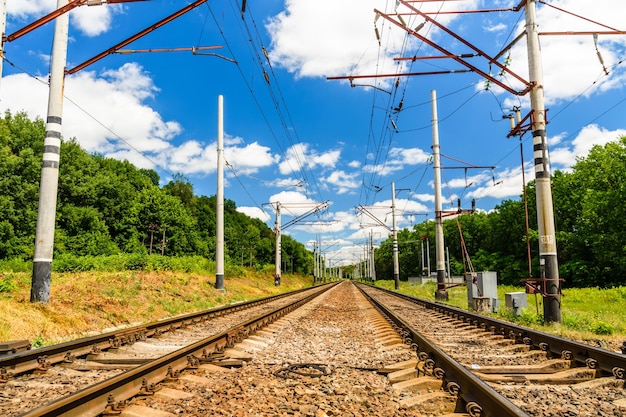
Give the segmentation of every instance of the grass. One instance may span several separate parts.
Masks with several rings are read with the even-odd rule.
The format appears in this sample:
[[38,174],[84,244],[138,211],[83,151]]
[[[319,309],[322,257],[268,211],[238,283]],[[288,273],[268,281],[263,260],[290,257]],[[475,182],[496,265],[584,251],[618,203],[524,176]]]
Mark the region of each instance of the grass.
[[235,276],[225,275],[225,291],[214,289],[215,275],[210,273],[203,274],[172,271],[144,271],[134,270],[105,272],[87,271],[72,273],[53,273],[51,283],[51,298],[49,303],[30,303],[30,292],[31,278],[28,272],[0,273],[0,341],[23,339],[29,340],[33,346],[49,345],[110,328],[152,321],[185,313],[197,311],[235,302],[260,298],[310,286],[312,278],[285,274],[279,287],[274,286],[273,276],[255,271],[238,272]]
[[[572,288],[563,290],[561,310],[562,318],[562,324],[553,323],[544,326],[542,299],[541,295],[526,294],[528,307],[523,309],[518,316],[504,306],[505,294],[509,292],[524,292],[524,287],[504,286],[498,286],[498,297],[500,301],[500,308],[491,316],[563,337],[586,341],[594,341],[598,344],[604,346],[608,342],[621,344],[626,338],[626,287],[619,287],[607,289],[591,288]],[[436,283],[431,282],[424,284],[410,284],[406,282],[401,282],[399,292],[432,301],[435,300]],[[465,285],[448,289],[449,299],[447,304],[464,309],[468,309],[467,290]],[[394,282],[390,280],[376,282],[377,286],[388,289],[394,289]]]

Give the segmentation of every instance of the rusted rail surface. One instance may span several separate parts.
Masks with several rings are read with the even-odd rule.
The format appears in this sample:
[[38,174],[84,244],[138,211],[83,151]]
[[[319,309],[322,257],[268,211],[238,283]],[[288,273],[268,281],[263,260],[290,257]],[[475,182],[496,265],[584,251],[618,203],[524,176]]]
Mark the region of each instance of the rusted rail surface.
[[377,287],[376,289],[405,299],[426,309],[430,309],[492,333],[504,336],[515,341],[552,354],[561,358],[574,361],[578,363],[614,376],[619,379],[626,379],[626,355],[613,352],[556,336],[500,320],[439,303],[433,302]]
[[[423,336],[390,310],[373,298],[359,286],[359,288],[366,298],[396,327],[398,332],[403,335],[404,341],[414,349],[418,357],[423,363],[423,369],[428,373],[444,381],[443,386],[450,394],[456,395],[465,411],[472,416],[515,417],[525,417],[529,416],[447,354],[431,341]],[[389,292],[394,295],[398,293]]]
[[44,371],[56,363],[67,362],[72,362],[75,358],[132,343],[167,332],[243,310],[274,301],[284,297],[308,291],[312,291],[316,289],[306,288],[298,291],[258,299],[174,317],[143,325],[134,326],[97,335],[79,339],[51,346],[21,352],[6,356],[0,356],[0,384],[15,375],[38,370]]
[[241,341],[250,334],[274,321],[313,299],[334,286],[334,283],[317,288],[310,294],[293,303],[244,322],[224,332],[217,334],[125,372],[107,380],[89,387],[51,403],[21,415],[25,417],[46,416],[60,416],[69,417],[107,415],[117,414],[124,406],[127,400],[137,395],[150,393],[154,390],[156,385],[165,380],[178,378],[183,370],[192,369],[204,360]]

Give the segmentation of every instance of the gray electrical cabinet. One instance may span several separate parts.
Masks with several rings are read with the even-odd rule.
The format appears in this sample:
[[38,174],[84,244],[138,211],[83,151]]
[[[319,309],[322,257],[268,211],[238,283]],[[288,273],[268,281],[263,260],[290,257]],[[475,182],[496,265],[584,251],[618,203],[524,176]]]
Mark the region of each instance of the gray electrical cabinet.
[[511,292],[505,294],[505,303],[506,307],[510,309],[515,314],[520,314],[522,309],[528,307],[527,300],[527,294],[524,292]]
[[468,299],[468,307],[472,308],[475,310],[487,310],[496,311],[499,306],[499,303],[497,289],[497,273],[494,271],[480,271],[473,274],[466,274],[466,279]]

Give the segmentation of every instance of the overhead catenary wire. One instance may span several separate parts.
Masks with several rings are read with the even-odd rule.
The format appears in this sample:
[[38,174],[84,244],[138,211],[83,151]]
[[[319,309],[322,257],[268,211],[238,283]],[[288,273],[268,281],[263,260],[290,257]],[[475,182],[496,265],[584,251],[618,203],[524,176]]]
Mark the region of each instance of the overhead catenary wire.
[[[308,191],[308,194],[313,194],[322,199],[322,194],[316,178],[312,173],[304,160],[304,155],[300,155],[299,148],[301,142],[297,137],[297,131],[279,83],[270,61],[268,52],[263,43],[257,27],[253,12],[248,5],[238,24],[249,44],[249,51],[258,70],[263,76],[266,82],[266,87],[271,99],[284,131],[284,136],[288,141],[299,170],[306,183],[315,188]],[[288,157],[287,152],[278,139],[278,136],[274,134],[274,138],[279,146],[287,164],[292,163]],[[239,9],[237,4],[231,3],[232,7],[239,13]],[[252,29],[247,21],[251,20]],[[254,96],[254,91],[250,87],[250,91]],[[212,14],[211,6],[207,3]],[[255,99],[259,105],[258,99]]]
[[[111,128],[72,99],[63,93],[63,97],[75,106],[79,110],[91,119],[110,133],[116,138],[128,146],[129,148],[148,161],[154,166],[159,168],[159,169],[174,178],[174,174],[168,169],[164,167],[145,153],[134,146]],[[44,85],[49,86],[49,82],[42,79],[30,73],[25,69],[15,64],[4,55],[2,59],[10,65],[15,68]]]

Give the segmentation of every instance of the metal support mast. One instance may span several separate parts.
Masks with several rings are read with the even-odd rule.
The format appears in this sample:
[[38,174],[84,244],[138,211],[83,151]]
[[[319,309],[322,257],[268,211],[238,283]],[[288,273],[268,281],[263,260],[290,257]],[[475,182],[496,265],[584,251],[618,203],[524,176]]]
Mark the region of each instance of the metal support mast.
[[[52,51],[50,82],[41,176],[38,215],[35,241],[30,301],[48,303],[50,299],[50,289],[57,199],[60,155],[63,97],[69,26],[69,15],[65,13],[56,18]],[[58,0],[56,8],[61,8],[67,4],[69,0]]]
[[445,284],[445,258],[444,245],[443,222],[440,169],[440,151],[438,131],[438,123],[436,91],[432,89],[431,94],[432,116],[432,143],[434,166],[435,210],[436,257],[437,289],[435,296],[439,300],[448,300],[448,295]]
[[223,125],[223,95],[218,95],[218,116],[217,155],[217,178],[216,201],[216,277],[215,288],[219,290],[223,290],[225,285],[224,280],[224,148]]
[[396,223],[395,200],[395,183],[393,182],[391,183],[392,197],[392,223],[393,245],[393,256],[394,278],[394,286],[395,290],[399,290],[399,269],[398,250],[397,227]]
[[536,199],[539,239],[539,254],[543,281],[544,318],[546,322],[561,322],[561,293],[556,244],[550,169],[547,140],[542,68],[539,40],[538,27],[536,20],[536,0],[527,0],[525,10],[527,44],[529,63],[529,80],[532,87],[530,91],[531,113],[531,128],[533,139],[536,187]]
[[280,286],[281,272],[280,264],[281,262],[281,223],[280,202],[276,202],[276,208],[275,206],[276,215],[275,226],[274,230],[275,234],[275,269],[274,282],[276,286]]
[[374,282],[376,281],[376,271],[375,267],[374,250],[373,237],[373,233],[374,232],[370,231],[370,271],[371,281]]

